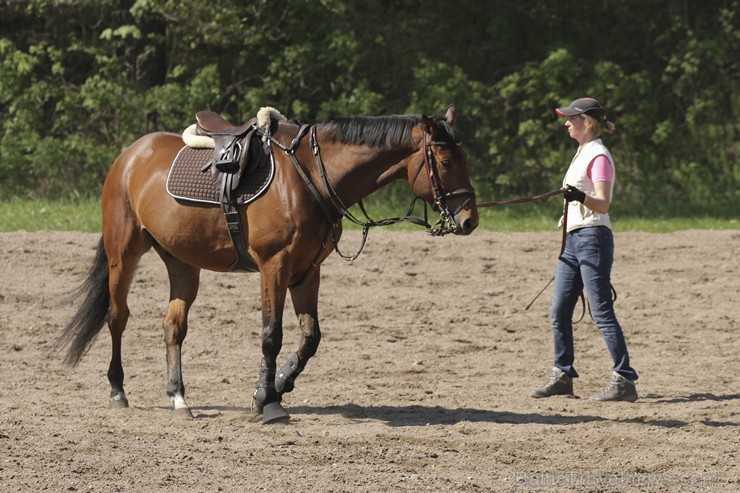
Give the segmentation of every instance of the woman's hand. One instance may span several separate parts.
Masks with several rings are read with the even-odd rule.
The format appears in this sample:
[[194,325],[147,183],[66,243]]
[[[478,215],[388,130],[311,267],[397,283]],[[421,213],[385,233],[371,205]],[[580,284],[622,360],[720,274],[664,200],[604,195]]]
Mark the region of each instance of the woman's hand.
[[588,196],[577,188],[570,185],[566,185],[566,190],[563,194],[566,201],[578,201],[591,210],[595,212],[604,214],[608,212],[611,200],[611,184],[607,181],[594,182],[595,196]]
[[569,202],[573,201],[577,201],[581,203],[585,203],[586,198],[586,194],[575,187],[571,185],[566,185],[566,189],[564,193],[563,193],[565,200]]

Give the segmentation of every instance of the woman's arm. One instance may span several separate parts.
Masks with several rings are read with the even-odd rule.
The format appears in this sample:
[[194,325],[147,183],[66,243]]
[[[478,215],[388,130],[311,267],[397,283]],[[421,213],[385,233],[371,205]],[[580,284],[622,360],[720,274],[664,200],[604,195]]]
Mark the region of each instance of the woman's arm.
[[583,203],[586,207],[595,212],[604,214],[608,212],[611,200],[611,183],[607,181],[599,181],[594,183],[595,192],[596,196],[589,196],[587,195]]

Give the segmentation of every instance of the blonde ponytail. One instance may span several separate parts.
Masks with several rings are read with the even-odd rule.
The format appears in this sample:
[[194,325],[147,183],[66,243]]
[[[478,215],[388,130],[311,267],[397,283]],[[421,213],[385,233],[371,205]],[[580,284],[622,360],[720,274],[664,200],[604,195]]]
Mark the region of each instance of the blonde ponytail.
[[600,123],[600,127],[602,131],[608,134],[613,134],[617,129],[615,124],[607,119]]
[[595,118],[585,113],[581,115],[584,119],[594,139],[595,138],[599,138],[602,133],[613,134],[616,130],[616,125],[612,122],[607,119],[605,115],[601,121],[599,121]]

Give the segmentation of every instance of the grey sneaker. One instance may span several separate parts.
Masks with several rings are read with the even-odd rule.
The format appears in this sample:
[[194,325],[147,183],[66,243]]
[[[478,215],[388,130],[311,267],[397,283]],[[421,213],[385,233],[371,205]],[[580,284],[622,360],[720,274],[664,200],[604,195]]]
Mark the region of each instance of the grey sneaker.
[[613,372],[610,383],[606,389],[600,394],[595,395],[591,397],[591,400],[598,401],[620,401],[635,402],[638,398],[636,387],[634,382],[615,372]]
[[539,398],[549,397],[555,395],[562,395],[573,396],[573,379],[558,368],[553,368],[552,372],[547,383],[541,388],[537,389],[532,393],[532,397]]

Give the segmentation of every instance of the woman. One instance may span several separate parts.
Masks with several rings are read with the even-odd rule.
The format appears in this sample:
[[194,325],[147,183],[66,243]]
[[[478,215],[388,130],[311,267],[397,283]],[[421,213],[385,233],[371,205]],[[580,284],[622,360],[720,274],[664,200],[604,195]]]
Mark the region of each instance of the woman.
[[611,202],[615,175],[614,163],[610,153],[599,138],[603,132],[612,133],[616,127],[607,118],[604,107],[593,98],[580,98],[572,102],[569,106],[555,110],[559,117],[567,118],[565,124],[571,137],[580,144],[563,181],[568,190],[563,194],[568,206],[566,246],[557,266],[552,306],[555,364],[548,382],[531,395],[538,398],[560,395],[573,396],[573,381],[578,375],[574,367],[574,349],[572,325],[572,316],[580,295],[585,287],[593,319],[604,337],[614,363],[611,381],[603,392],[590,398],[597,401],[636,401],[638,397],[635,386],[638,375],[630,365],[629,356],[623,333],[613,308],[610,277],[614,251],[614,243],[608,211]]

